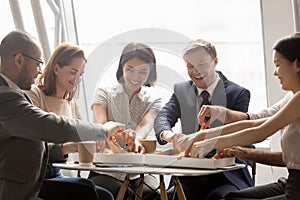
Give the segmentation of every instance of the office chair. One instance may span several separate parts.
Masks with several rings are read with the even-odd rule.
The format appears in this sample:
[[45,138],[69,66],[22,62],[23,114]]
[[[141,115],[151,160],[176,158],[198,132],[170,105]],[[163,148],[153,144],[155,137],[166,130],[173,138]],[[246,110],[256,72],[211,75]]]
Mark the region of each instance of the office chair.
[[[251,167],[251,173],[254,184],[255,184],[256,167],[256,162],[248,160],[245,160],[247,164]],[[253,145],[244,146],[247,148],[251,148],[255,149],[257,148]]]

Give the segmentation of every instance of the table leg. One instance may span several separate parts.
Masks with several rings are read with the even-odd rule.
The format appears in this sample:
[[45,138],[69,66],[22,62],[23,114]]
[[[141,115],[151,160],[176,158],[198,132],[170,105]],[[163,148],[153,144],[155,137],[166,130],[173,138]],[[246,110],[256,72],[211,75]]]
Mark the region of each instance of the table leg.
[[159,175],[160,179],[160,194],[161,200],[167,200],[167,195],[165,186],[164,177],[163,175]]
[[176,178],[175,176],[174,181],[177,195],[179,200],[186,200],[186,198],[181,184],[177,176]]
[[129,182],[129,178],[127,174],[126,177],[118,193],[116,200],[123,200],[126,192],[128,188]]
[[139,183],[139,185],[137,189],[136,196],[135,200],[142,200],[143,189],[144,179],[144,174],[140,174]]

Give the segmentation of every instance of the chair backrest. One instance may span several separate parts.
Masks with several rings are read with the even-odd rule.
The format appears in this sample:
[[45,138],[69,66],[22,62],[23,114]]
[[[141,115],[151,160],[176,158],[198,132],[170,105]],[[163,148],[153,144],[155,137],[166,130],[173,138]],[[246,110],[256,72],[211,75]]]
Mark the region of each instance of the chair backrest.
[[[254,184],[255,184],[255,180],[256,170],[256,162],[248,160],[245,160],[247,163],[251,168],[251,173]],[[247,148],[251,148],[255,149],[256,147],[253,145],[244,146]]]

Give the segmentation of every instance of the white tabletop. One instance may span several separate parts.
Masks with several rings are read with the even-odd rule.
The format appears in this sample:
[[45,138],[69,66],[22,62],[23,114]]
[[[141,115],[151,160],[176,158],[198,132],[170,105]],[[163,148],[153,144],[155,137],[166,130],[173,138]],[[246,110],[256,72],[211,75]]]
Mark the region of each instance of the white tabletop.
[[52,166],[64,169],[75,170],[99,171],[104,172],[122,172],[130,174],[155,174],[164,175],[187,176],[200,176],[212,174],[219,173],[226,171],[238,169],[245,167],[245,165],[243,164],[237,164],[219,169],[203,169],[183,168],[177,168],[163,167],[145,166],[147,165],[139,166],[131,166],[126,164],[124,165],[120,164],[117,166],[115,165],[110,167],[108,163],[106,166],[99,166],[101,167],[94,165],[90,166],[86,166],[78,164],[72,163],[53,163]]

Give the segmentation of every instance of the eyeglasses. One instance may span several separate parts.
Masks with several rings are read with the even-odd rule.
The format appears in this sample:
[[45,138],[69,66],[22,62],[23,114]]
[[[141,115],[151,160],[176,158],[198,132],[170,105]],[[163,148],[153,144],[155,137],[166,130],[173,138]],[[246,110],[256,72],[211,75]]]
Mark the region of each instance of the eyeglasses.
[[[25,54],[21,53],[23,56],[31,59],[37,62],[38,64],[39,71],[40,70],[42,70],[42,66],[44,65],[44,62],[40,59],[35,58]],[[13,55],[16,56],[16,54]]]

